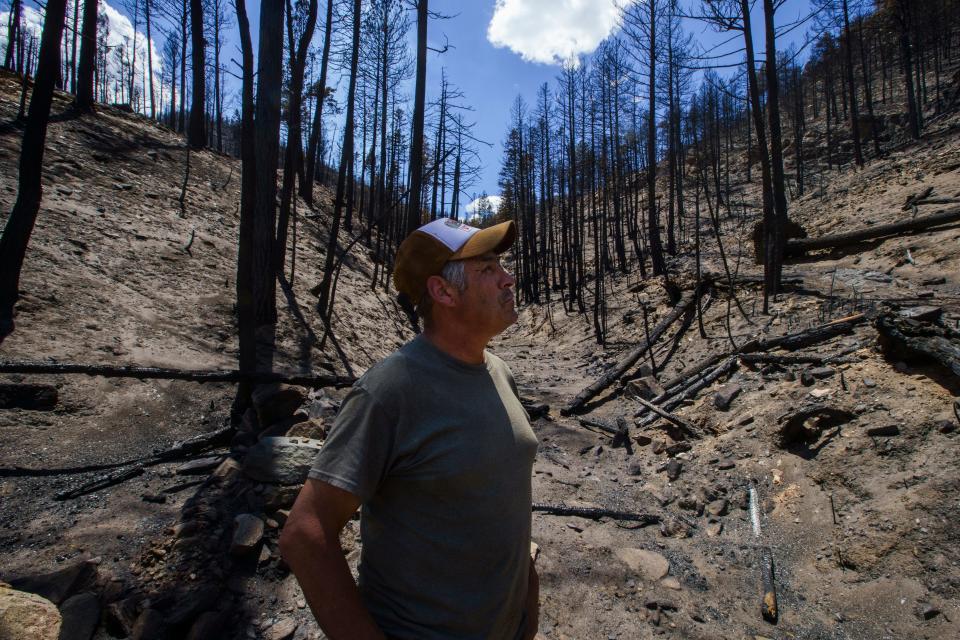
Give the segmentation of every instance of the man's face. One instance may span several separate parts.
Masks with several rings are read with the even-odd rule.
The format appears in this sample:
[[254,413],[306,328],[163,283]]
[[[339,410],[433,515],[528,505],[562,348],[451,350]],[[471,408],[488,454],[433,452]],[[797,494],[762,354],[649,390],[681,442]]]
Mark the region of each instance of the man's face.
[[516,321],[518,317],[514,304],[514,291],[515,279],[503,268],[496,254],[490,253],[477,257],[464,260],[464,267],[467,287],[460,295],[460,302],[458,306],[466,323],[480,335],[492,337],[500,333]]

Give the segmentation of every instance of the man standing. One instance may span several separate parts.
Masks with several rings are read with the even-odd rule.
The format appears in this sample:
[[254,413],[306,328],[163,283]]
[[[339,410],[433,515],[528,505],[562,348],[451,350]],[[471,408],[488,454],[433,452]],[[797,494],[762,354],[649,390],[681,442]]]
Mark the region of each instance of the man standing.
[[[515,322],[513,279],[500,264],[498,256],[510,247],[517,234],[512,221],[481,230],[442,218],[419,228],[404,241],[397,254],[394,282],[399,292],[417,303],[417,313],[424,322],[424,332],[370,370],[353,386],[292,510],[280,540],[282,554],[294,572],[322,629],[331,640],[378,638],[414,639],[487,638],[510,640],[535,637],[538,618],[538,579],[529,555],[531,523],[531,472],[537,444],[507,365],[485,349],[490,339]],[[339,543],[339,532],[360,507],[362,552],[355,585]]]

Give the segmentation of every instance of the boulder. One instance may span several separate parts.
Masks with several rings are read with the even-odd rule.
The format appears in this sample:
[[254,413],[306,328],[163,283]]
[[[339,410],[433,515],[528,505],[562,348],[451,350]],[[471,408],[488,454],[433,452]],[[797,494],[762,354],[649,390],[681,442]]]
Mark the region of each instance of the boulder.
[[298,627],[298,623],[292,619],[288,618],[279,621],[270,626],[263,634],[264,640],[289,640],[294,634]]
[[58,640],[90,640],[100,621],[101,607],[99,596],[92,592],[84,592],[70,597],[59,607],[63,622]]
[[231,546],[230,553],[234,555],[244,555],[252,551],[259,544],[263,537],[264,529],[264,522],[259,518],[251,514],[240,514],[235,517],[234,522],[235,526]]
[[21,577],[11,580],[11,585],[16,589],[39,595],[58,605],[71,595],[88,587],[96,580],[97,566],[95,562],[88,560],[79,560],[47,573]]
[[166,636],[167,627],[165,616],[157,610],[148,608],[143,610],[137,619],[130,635],[130,640],[163,640]]
[[259,385],[255,388],[252,394],[253,405],[256,410],[260,425],[271,425],[291,416],[303,405],[307,398],[307,392],[301,387],[279,383]]
[[243,463],[243,470],[246,475],[260,482],[287,485],[303,484],[322,445],[321,441],[303,438],[271,437],[262,439],[248,450]]
[[62,622],[60,613],[51,601],[36,594],[16,590],[4,583],[0,583],[0,639],[58,640]]

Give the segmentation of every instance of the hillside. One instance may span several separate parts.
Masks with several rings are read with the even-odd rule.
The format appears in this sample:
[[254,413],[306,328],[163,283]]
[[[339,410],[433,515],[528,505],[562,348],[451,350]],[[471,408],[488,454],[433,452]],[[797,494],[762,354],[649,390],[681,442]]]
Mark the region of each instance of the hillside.
[[[533,538],[539,549],[542,638],[773,638],[935,638],[960,636],[957,431],[958,378],[928,362],[894,355],[879,344],[876,318],[923,306],[940,308],[945,328],[960,323],[960,225],[793,259],[785,269],[790,289],[772,302],[770,316],[761,315],[750,234],[759,198],[755,182],[737,184],[736,197],[749,205],[744,215],[720,221],[745,318],[727,295],[723,275],[704,297],[703,338],[694,317],[670,326],[651,355],[661,385],[708,358],[754,339],[771,339],[861,313],[868,315],[839,334],[792,351],[768,349],[768,361],[734,357],[722,376],[670,410],[699,437],[685,437],[661,419],[634,427],[648,354],[628,369],[626,388],[613,385],[590,400],[580,415],[562,416],[559,410],[639,344],[671,310],[660,280],[617,274],[607,295],[609,330],[606,348],[596,346],[589,314],[566,313],[560,302],[522,307],[520,322],[491,346],[511,365],[523,396],[550,409],[533,423],[540,442],[534,477],[534,502],[656,515],[660,522],[646,527],[622,518],[534,513]],[[53,410],[2,409],[0,579],[47,593],[93,592],[104,611],[94,637],[195,637],[300,638],[322,638],[276,548],[276,536],[295,489],[252,479],[237,469],[257,436],[143,467],[142,474],[76,498],[57,501],[54,496],[198,434],[214,434],[228,424],[233,386],[220,383],[2,374],[0,382],[55,384],[59,397]],[[239,162],[210,152],[192,153],[186,197],[180,206],[186,154],[181,137],[138,116],[103,107],[95,117],[54,119],[48,135],[43,204],[27,257],[15,331],[0,348],[0,359],[199,369],[234,368],[237,355],[233,313]],[[412,335],[388,294],[369,288],[373,264],[363,248],[355,249],[342,271],[334,330],[336,343],[316,349],[321,332],[309,290],[319,276],[330,195],[320,188],[318,212],[300,216],[293,304],[280,292],[276,370],[357,375]],[[814,237],[902,220],[915,214],[901,209],[907,197],[933,187],[933,196],[960,197],[960,121],[954,114],[929,126],[921,143],[906,143],[860,171],[823,172],[823,181],[791,205],[791,215]],[[15,196],[19,131],[14,123],[18,85],[9,75],[0,78],[0,203],[5,217]],[[302,397],[308,420],[284,427],[283,434],[321,438],[344,390],[325,389]],[[770,548],[780,613],[776,627],[760,617],[764,548]],[[258,516],[267,529],[250,553],[230,553],[238,515]],[[685,253],[670,265],[685,292],[694,288],[692,258]],[[714,239],[703,238],[706,270],[722,273]],[[350,523],[343,539],[351,564],[358,558],[357,523]],[[627,419],[631,447],[615,446],[608,430]],[[790,414],[814,406],[810,421]],[[751,492],[761,533],[753,533]],[[53,112],[62,113],[66,98],[59,95]],[[58,569],[57,581],[35,576]]]

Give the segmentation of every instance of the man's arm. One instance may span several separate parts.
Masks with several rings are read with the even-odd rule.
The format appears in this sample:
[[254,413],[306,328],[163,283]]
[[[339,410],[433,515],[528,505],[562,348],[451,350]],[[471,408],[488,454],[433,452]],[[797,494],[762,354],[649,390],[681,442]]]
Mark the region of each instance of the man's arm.
[[352,494],[319,480],[308,479],[294,505],[282,532],[279,543],[282,556],[294,572],[310,607],[320,627],[331,640],[349,639],[353,640],[384,639],[384,635],[377,626],[363,604],[340,545],[339,534],[360,505],[360,500]]
[[524,640],[532,640],[537,636],[539,624],[539,577],[532,558],[529,565],[527,598],[525,603],[526,625],[523,636]]

